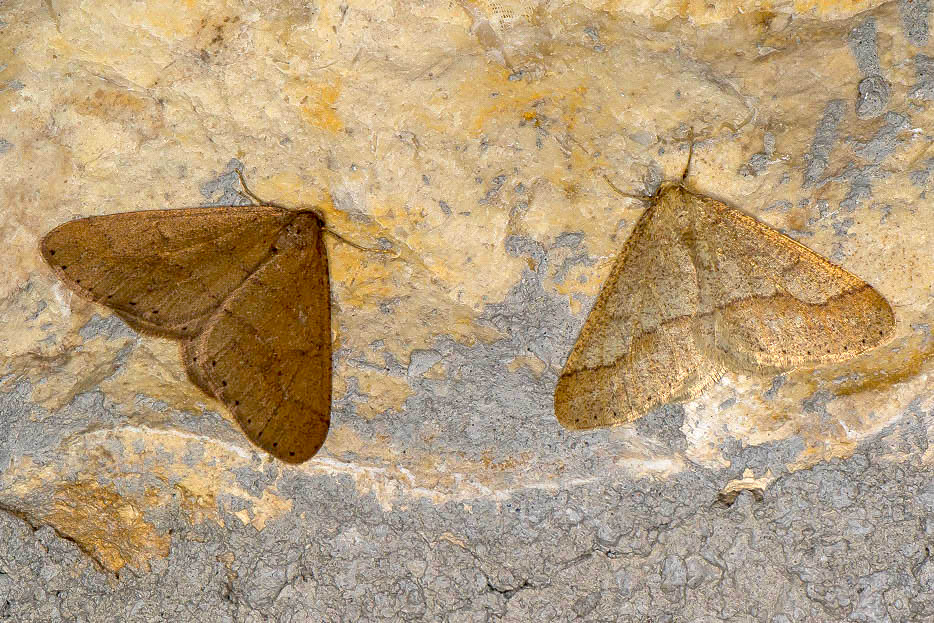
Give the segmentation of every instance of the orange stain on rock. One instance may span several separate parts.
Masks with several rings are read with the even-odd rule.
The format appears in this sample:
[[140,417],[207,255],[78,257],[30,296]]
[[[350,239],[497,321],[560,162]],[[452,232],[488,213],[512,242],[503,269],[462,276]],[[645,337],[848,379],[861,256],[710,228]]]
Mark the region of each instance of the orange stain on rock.
[[343,129],[345,125],[336,111],[336,104],[341,92],[341,82],[339,78],[335,78],[333,83],[315,83],[308,81],[295,81],[286,89],[290,96],[295,100],[299,107],[303,119],[309,124],[320,129],[335,133]]
[[108,570],[115,572],[128,564],[138,570],[149,570],[149,561],[156,556],[163,558],[169,554],[170,537],[158,532],[154,526],[143,518],[142,510],[109,486],[103,486],[93,480],[82,480],[66,482],[56,490],[54,503],[44,520],[55,526],[57,530],[70,538]]

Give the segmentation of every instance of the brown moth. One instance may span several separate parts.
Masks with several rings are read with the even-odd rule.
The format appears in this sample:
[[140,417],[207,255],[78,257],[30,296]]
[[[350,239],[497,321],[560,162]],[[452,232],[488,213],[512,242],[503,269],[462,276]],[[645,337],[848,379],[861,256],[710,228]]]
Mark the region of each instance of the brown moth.
[[324,442],[329,427],[331,403],[331,338],[329,274],[322,219],[312,210],[293,211],[271,205],[145,211],[89,217],[65,223],[48,233],[41,242],[42,256],[71,290],[110,308],[138,331],[179,340],[188,375],[199,388],[226,404],[251,442],[282,461],[299,464],[313,456]]
[[656,193],[630,235],[596,301],[561,374],[555,392],[555,414],[560,423],[571,430],[619,425],[634,421],[658,405],[696,397],[728,370],[770,372],[848,360],[891,339],[896,324],[891,306],[875,289],[787,236],[724,203],[690,191],[681,184],[665,184]]

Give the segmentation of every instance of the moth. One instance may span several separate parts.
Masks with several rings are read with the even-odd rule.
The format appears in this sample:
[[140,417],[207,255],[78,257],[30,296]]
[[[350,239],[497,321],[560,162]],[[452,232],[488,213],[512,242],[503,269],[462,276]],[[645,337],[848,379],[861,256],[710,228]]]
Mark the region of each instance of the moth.
[[323,444],[329,428],[331,403],[331,318],[327,252],[323,240],[324,224],[319,214],[310,210],[293,211],[272,204],[144,211],[81,218],[56,227],[41,240],[41,255],[68,287],[91,301],[107,306],[139,332],[176,339],[190,380],[229,409],[250,441],[282,461],[298,464],[313,456]]
[[658,405],[696,397],[728,370],[760,372],[779,371],[847,360],[888,341],[895,331],[895,316],[888,302],[870,285],[774,229],[715,199],[689,191],[683,184],[665,184],[659,189],[633,229],[596,301],[559,378],[554,395],[556,418],[566,428],[581,430],[633,422]]

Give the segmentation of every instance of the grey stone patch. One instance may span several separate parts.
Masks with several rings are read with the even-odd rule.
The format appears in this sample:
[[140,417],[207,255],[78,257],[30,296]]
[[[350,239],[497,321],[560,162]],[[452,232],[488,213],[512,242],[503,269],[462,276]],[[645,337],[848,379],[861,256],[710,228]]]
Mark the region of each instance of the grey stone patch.
[[763,153],[771,157],[774,153],[776,141],[775,135],[771,131],[766,131],[763,136]]
[[825,417],[829,417],[826,407],[827,403],[834,399],[836,396],[827,390],[822,389],[815,392],[810,396],[802,401],[802,409],[807,413],[815,413]]
[[376,250],[388,251],[393,249],[394,247],[393,241],[388,238],[384,237],[378,237],[376,240]]
[[14,144],[5,139],[0,138],[0,155],[6,154],[8,152],[14,147]]
[[478,204],[487,204],[494,200],[499,194],[503,186],[507,180],[507,175],[501,173],[492,179],[486,192],[482,198],[478,200]]
[[0,540],[4,545],[0,560],[0,621],[53,621],[76,620],[79,613],[86,611],[82,602],[92,594],[105,594],[114,591],[105,574],[73,543],[57,536],[51,528],[45,527],[35,530],[21,520],[0,509]]
[[[332,408],[332,421],[335,413],[341,413],[344,417],[353,418],[355,409],[355,403],[367,401],[368,395],[360,390],[359,383],[356,377],[352,376],[346,380],[346,389],[344,394],[340,397],[334,396]],[[338,353],[333,355],[337,357]]]
[[852,30],[849,36],[849,44],[863,78],[859,84],[856,111],[859,118],[866,119],[872,118],[884,112],[890,96],[890,87],[882,75],[878,55],[875,18],[870,17]]
[[773,400],[787,380],[787,376],[784,373],[774,376],[770,388],[762,396],[767,400]]
[[831,100],[827,105],[823,115],[817,126],[809,152],[804,155],[806,166],[804,177],[803,186],[808,187],[817,183],[827,166],[834,141],[836,140],[837,128],[846,111],[846,103],[842,100]]
[[918,496],[918,500],[927,513],[934,513],[934,482],[932,482],[923,489]]
[[0,474],[8,466],[14,452],[19,452],[23,445],[32,436],[24,424],[24,419],[34,417],[36,408],[29,402],[33,389],[33,384],[23,381],[13,385],[9,390],[0,394]]
[[929,32],[929,19],[930,13],[929,0],[898,0],[898,7],[901,20],[902,30],[905,37],[912,45],[919,47],[925,46],[928,40]]
[[136,343],[131,343],[122,347],[115,355],[113,360],[114,374],[121,370],[136,347]]
[[221,507],[224,509],[223,516],[225,523],[230,522],[241,521],[237,518],[237,514],[247,510],[248,516],[252,517],[251,506],[251,502],[247,499],[241,496],[227,493],[218,494],[218,499],[222,502]]
[[272,477],[264,473],[247,466],[235,468],[232,471],[241,487],[255,497],[262,498],[263,491],[267,490],[274,481],[276,474],[272,474]]
[[845,237],[848,236],[848,229],[853,226],[855,222],[853,218],[848,217],[838,220],[834,220],[832,224],[834,231],[835,236]]
[[232,157],[228,162],[222,174],[201,184],[200,189],[201,194],[209,202],[205,205],[214,206],[252,205],[252,201],[240,193],[240,180],[236,173],[237,170],[243,171],[244,165],[241,161]]
[[555,271],[554,280],[556,284],[562,284],[566,278],[569,271],[574,267],[580,265],[591,266],[595,264],[596,260],[590,257],[588,253],[584,252],[565,258],[562,262],[561,266]]
[[586,617],[595,610],[602,600],[602,591],[597,591],[580,597],[572,604],[571,609],[576,615],[582,619]]
[[909,94],[909,98],[924,101],[930,101],[934,100],[934,58],[921,54],[914,56],[917,83],[912,89]]
[[555,248],[564,247],[574,249],[580,246],[584,238],[584,234],[580,232],[564,232],[557,237],[552,247]]
[[890,112],[885,115],[883,124],[872,138],[864,142],[857,142],[853,149],[857,155],[873,163],[879,163],[893,154],[898,144],[898,134],[910,127],[909,119],[905,116],[894,112]]
[[167,402],[141,394],[137,394],[134,399],[134,404],[138,406],[143,406],[157,412],[165,412],[169,410],[169,406]]
[[37,320],[39,316],[48,306],[47,301],[41,300],[36,303],[36,310],[28,316],[27,320],[31,322]]
[[878,56],[875,17],[869,17],[850,31],[848,42],[861,74],[865,76],[872,76],[882,74]]
[[687,568],[683,559],[675,555],[670,555],[665,558],[661,571],[661,576],[662,580],[661,585],[662,590],[667,591],[681,591],[687,582]]
[[531,238],[523,236],[513,235],[506,238],[504,245],[506,251],[513,257],[529,257],[533,259],[537,265],[541,265],[544,260],[546,255],[544,247],[537,241]]
[[104,428],[116,426],[123,418],[115,414],[100,391],[90,391],[78,394],[54,413],[30,402],[34,386],[26,381],[19,381],[10,390],[0,394],[0,470],[4,469],[13,455],[29,454],[41,463],[50,454],[54,454],[63,439],[79,431],[97,427]]
[[630,134],[629,138],[636,143],[646,148],[656,142],[656,138],[654,134],[643,130],[639,130]]
[[527,201],[519,201],[511,208],[509,217],[511,222],[522,218],[524,214],[528,211],[529,205]]
[[890,95],[890,88],[888,82],[880,75],[874,75],[864,78],[858,85],[858,92],[856,108],[857,116],[862,119],[871,119],[881,114],[885,111]]
[[763,139],[763,151],[753,154],[747,162],[737,172],[745,177],[752,176],[757,176],[765,172],[774,153],[775,141],[774,133],[769,132],[765,132]]
[[861,446],[868,452],[879,455],[894,453],[910,457],[917,457],[913,462],[910,458],[908,463],[916,463],[927,451],[930,444],[928,438],[925,420],[933,414],[923,413],[920,409],[921,399],[917,398],[910,403],[902,417],[888,425],[876,435],[862,442]]
[[[839,175],[826,178],[820,181],[819,187],[834,182],[849,182],[850,186],[847,196],[840,202],[839,209],[845,212],[852,212],[872,196],[871,189],[871,183],[873,179],[883,179],[891,174],[880,164],[871,164],[861,167],[850,165]],[[818,207],[821,220],[832,216],[837,212],[830,209],[829,205],[823,200],[818,202]]]
[[844,477],[839,473],[830,473],[819,482],[817,497],[823,507],[841,509],[848,507],[858,499],[859,489],[851,480]]
[[445,215],[449,215],[453,212],[449,204],[443,200],[439,200],[438,203],[440,208]]
[[787,200],[778,200],[766,207],[764,211],[775,211],[786,212],[792,208],[793,206],[792,202]]
[[631,424],[637,433],[645,438],[652,439],[672,450],[681,450],[685,448],[686,440],[682,431],[685,414],[683,406],[679,403],[670,403],[654,409]]
[[922,589],[930,593],[934,593],[934,557],[930,557],[922,563],[918,571],[917,577]]
[[204,444],[193,440],[186,443],[184,452],[180,459],[187,467],[192,467],[197,464],[203,459],[205,450],[204,448]]
[[857,622],[873,623],[881,621],[891,621],[885,601],[885,593],[891,587],[892,579],[889,573],[883,571],[859,578],[856,605],[850,615],[850,620]]
[[469,514],[458,501],[435,505],[415,499],[384,511],[371,496],[361,496],[349,476],[317,476],[288,468],[278,482],[279,492],[293,501],[293,512],[271,521],[261,533],[226,512],[224,530],[210,521],[176,530],[168,558],[155,560],[151,573],[121,572],[116,578],[100,572],[76,547],[47,528],[36,532],[8,514],[0,513],[2,616],[7,620],[28,623],[55,620],[113,621],[202,620],[208,612],[212,621],[306,620],[543,621],[568,619],[635,621],[763,620],[772,623],[862,620],[922,621],[934,617],[934,568],[926,551],[922,519],[934,510],[920,501],[934,474],[930,467],[911,470],[858,453],[853,458],[781,475],[759,502],[744,494],[728,509],[713,503],[720,485],[697,473],[676,475],[669,480],[605,480],[555,489],[516,491],[504,501],[471,500]]
[[775,475],[787,471],[786,465],[791,462],[804,451],[805,447],[803,440],[796,435],[782,440],[755,445],[747,446],[737,439],[728,439],[721,444],[720,449],[724,458],[731,462],[727,472],[735,477],[739,477],[745,469],[752,469],[757,476],[763,474],[770,468]]
[[[347,363],[356,368],[378,372],[387,373],[394,376],[405,376],[407,367],[402,365],[390,352],[382,352],[383,364],[376,363],[361,357],[347,357]],[[382,349],[384,345],[381,340],[376,344],[370,346],[375,349]]]
[[913,185],[924,188],[934,169],[934,158],[929,158],[924,160],[921,164],[922,168],[911,171],[908,175],[910,181]]
[[769,164],[770,157],[764,153],[760,152],[752,155],[750,158],[737,172],[744,177],[757,176],[765,172]]
[[840,203],[840,208],[847,212],[852,212],[872,196],[871,189],[872,170],[868,168],[858,169],[855,168],[848,171],[847,177],[849,177],[851,184],[846,196]]
[[[499,461],[523,452],[549,457],[559,445],[589,460],[596,446],[606,443],[607,431],[598,431],[583,437],[563,430],[554,418],[553,399],[557,364],[569,351],[580,325],[569,315],[566,298],[543,291],[541,276],[549,261],[546,257],[536,272],[527,270],[503,302],[487,306],[478,322],[494,327],[505,337],[491,344],[481,343],[468,347],[447,338],[439,338],[429,348],[443,356],[450,376],[442,380],[410,377],[415,394],[405,401],[405,414],[419,413],[444,414],[440,417],[416,418],[389,413],[369,421],[354,417],[351,403],[341,416],[362,435],[384,436],[398,440],[398,445],[419,452],[458,452],[467,457],[491,457]],[[536,376],[523,365],[511,373],[507,367],[516,357],[531,355],[548,364],[544,372]]]
[[85,340],[89,340],[101,335],[108,341],[121,338],[131,338],[135,339],[137,336],[136,332],[132,329],[117,315],[113,315],[102,317],[95,313],[87,323],[78,330],[79,335]]
[[892,206],[889,204],[884,204],[876,203],[871,206],[871,209],[880,213],[880,224],[885,224],[888,218],[892,213]]
[[416,349],[411,352],[410,356],[410,360],[407,371],[408,377],[417,377],[422,375],[443,358],[441,353],[435,350]]
[[240,429],[228,419],[216,411],[210,410],[188,411],[175,410],[170,407],[168,414],[170,415],[173,428],[194,434],[220,440],[245,447],[250,447]]
[[385,314],[389,314],[394,313],[396,308],[403,300],[399,297],[392,297],[387,299],[383,299],[379,304],[379,308],[381,313]]

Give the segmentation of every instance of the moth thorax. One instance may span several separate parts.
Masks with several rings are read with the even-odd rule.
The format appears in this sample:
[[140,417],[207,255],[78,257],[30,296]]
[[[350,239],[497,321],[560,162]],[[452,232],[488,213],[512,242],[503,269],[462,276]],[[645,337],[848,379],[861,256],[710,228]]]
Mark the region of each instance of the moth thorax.
[[658,213],[665,213],[662,219],[666,222],[682,237],[686,232],[690,232],[694,229],[695,213],[684,199],[688,193],[683,186],[673,183],[665,183],[657,190],[653,200],[654,211]]
[[655,193],[655,197],[656,201],[670,200],[672,198],[685,192],[683,187],[680,183],[670,182],[663,182],[658,188]]
[[321,227],[321,222],[318,216],[311,212],[300,212],[295,217],[282,231],[277,241],[277,247],[281,249],[303,247],[308,244],[314,244],[313,242],[320,233]]

